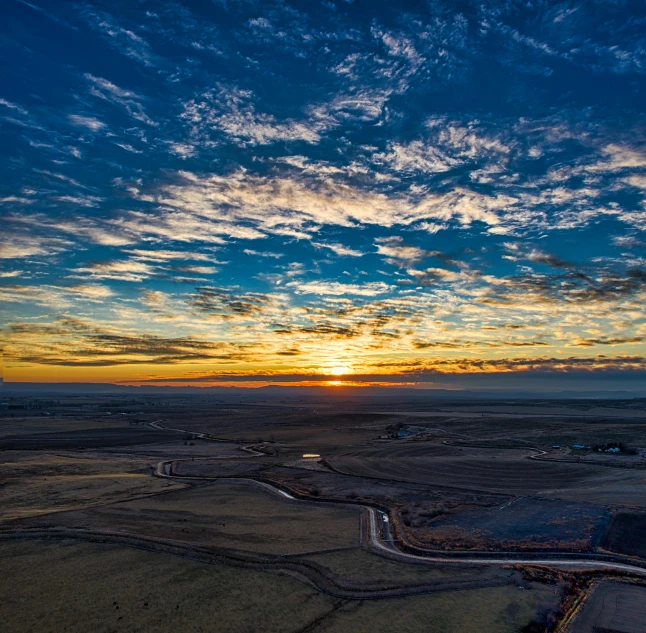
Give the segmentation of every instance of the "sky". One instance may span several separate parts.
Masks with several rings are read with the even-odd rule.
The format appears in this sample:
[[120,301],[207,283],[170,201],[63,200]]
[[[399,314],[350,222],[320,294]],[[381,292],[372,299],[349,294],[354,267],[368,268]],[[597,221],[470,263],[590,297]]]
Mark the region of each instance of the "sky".
[[0,292],[5,382],[112,382],[179,385],[399,385],[426,388],[643,389],[646,382],[646,125],[646,2],[625,0],[523,0],[395,2],[330,0],[294,2],[265,0],[127,1],[4,0],[0,28],[0,214]]

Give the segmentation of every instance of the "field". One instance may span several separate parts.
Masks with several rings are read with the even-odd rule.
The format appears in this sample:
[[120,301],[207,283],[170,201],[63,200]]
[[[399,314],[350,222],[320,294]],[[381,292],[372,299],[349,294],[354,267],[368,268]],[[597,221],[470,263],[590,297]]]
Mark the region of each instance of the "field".
[[94,428],[52,432],[30,433],[25,433],[0,437],[0,450],[40,450],[77,449],[159,443],[175,439],[179,440],[181,434],[171,431],[159,430],[146,427],[123,427],[119,428]]
[[480,491],[506,493],[515,495],[536,494],[557,497],[562,494],[593,489],[597,491],[596,501],[608,498],[617,490],[628,489],[637,497],[646,495],[646,471],[625,469],[600,468],[588,465],[539,461],[528,458],[532,453],[507,450],[502,454],[494,449],[487,455],[483,455],[484,449],[463,449],[464,453],[459,456],[441,454],[445,446],[422,442],[405,442],[394,449],[387,447],[352,453],[351,457],[334,457],[329,460],[331,465],[340,471],[359,476],[401,480],[437,486],[454,487]]
[[95,449],[91,452],[98,456],[121,455],[143,456],[152,459],[165,459],[170,454],[179,459],[205,459],[210,457],[217,459],[227,458],[228,459],[249,457],[248,453],[242,451],[239,444],[201,440],[200,439],[190,440],[176,439],[172,442],[161,442],[152,444],[120,445],[113,447],[103,447]]
[[565,502],[531,496],[525,496],[498,506],[483,508],[474,508],[451,514],[447,514],[427,523],[419,532],[418,538],[439,548],[456,539],[464,545],[470,542],[475,546],[497,546],[504,544],[505,549],[521,549],[528,545],[534,549],[553,548],[556,543],[561,549],[586,549],[597,543],[607,527],[611,513],[606,506],[586,503]]
[[383,583],[400,584],[413,584],[427,582],[463,580],[471,579],[482,580],[504,576],[509,576],[509,571],[489,567],[472,565],[468,566],[409,564],[399,562],[395,560],[376,555],[363,549],[358,548],[341,552],[333,552],[310,555],[305,558],[319,563],[327,568],[338,577],[352,581],[378,585]]
[[359,545],[359,509],[318,505],[306,502],[292,502],[255,484],[247,482],[218,482],[212,485],[177,491],[133,501],[42,517],[29,522],[30,526],[50,525],[114,530],[122,532],[142,532],[147,536],[181,541],[195,544],[275,554],[298,554],[315,550],[355,546]]
[[2,420],[2,424],[0,427],[0,437],[22,435],[36,433],[47,433],[67,431],[81,431],[93,429],[105,429],[124,428],[128,425],[120,420],[98,419],[92,419],[84,418],[78,419],[56,418],[44,416],[14,417],[5,415]]
[[326,619],[317,631],[324,633],[389,633],[393,632],[424,633],[516,633],[540,611],[555,607],[558,601],[558,593],[542,585],[529,585],[527,589],[514,586],[455,592],[377,602],[365,602],[361,605],[349,604]]
[[107,504],[184,487],[182,483],[160,480],[150,477],[150,465],[146,460],[126,459],[98,459],[75,453],[48,453],[29,451],[5,451],[0,462],[0,522],[58,512]]
[[332,599],[301,583],[284,576],[203,564],[179,558],[107,545],[29,542],[0,543],[0,620],[3,631],[14,633],[46,633],[53,631],[110,633],[117,632],[154,631],[158,633],[176,633],[180,631],[241,633],[297,631],[333,608]]
[[265,460],[253,459],[231,459],[214,461],[210,460],[190,461],[179,461],[174,463],[173,468],[173,472],[182,476],[217,478],[222,477],[245,476],[254,473],[259,473],[268,466]]
[[[12,631],[142,631],[147,630],[337,632],[535,633],[561,617],[561,600],[577,594],[579,569],[550,568],[549,560],[576,552],[593,565],[600,552],[614,551],[620,562],[645,565],[643,505],[646,494],[646,421],[641,404],[633,402],[469,403],[372,402],[367,400],[264,399],[245,393],[236,401],[200,395],[185,397],[60,396],[44,400],[19,396],[9,398],[10,409],[0,411],[0,561],[3,565],[1,620]],[[605,443],[618,440],[638,449],[637,455],[572,457],[568,443]],[[517,553],[543,564],[542,571],[513,563]],[[473,550],[485,550],[491,565],[477,564],[459,558],[478,556]],[[433,561],[420,555],[420,548],[436,550]],[[289,499],[271,484],[298,497]]]
[[157,631],[161,633],[178,631],[267,632],[300,631],[321,617],[317,631],[364,631],[388,633],[395,630],[409,632],[514,633],[542,608],[554,608],[558,599],[553,589],[534,583],[521,590],[516,585],[377,601],[340,601],[318,594],[315,590],[284,576],[221,567],[108,545],[25,542],[12,542],[0,544],[0,558],[4,572],[0,581],[0,618],[7,630],[15,633],[48,631],[56,621],[55,630],[84,633],[88,631]]
[[617,583],[604,582],[595,587],[581,611],[576,617],[571,628],[571,633],[643,633],[646,629],[646,587]]
[[640,513],[633,513],[621,512],[615,515],[608,529],[601,542],[601,546],[607,550],[619,553],[646,558],[646,514]]

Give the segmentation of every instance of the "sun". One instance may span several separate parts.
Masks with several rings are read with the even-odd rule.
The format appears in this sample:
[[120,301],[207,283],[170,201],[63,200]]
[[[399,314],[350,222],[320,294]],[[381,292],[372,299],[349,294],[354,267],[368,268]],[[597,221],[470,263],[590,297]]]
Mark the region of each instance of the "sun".
[[327,372],[329,375],[339,376],[347,374],[351,372],[351,368],[350,368],[346,366],[335,366],[330,368]]

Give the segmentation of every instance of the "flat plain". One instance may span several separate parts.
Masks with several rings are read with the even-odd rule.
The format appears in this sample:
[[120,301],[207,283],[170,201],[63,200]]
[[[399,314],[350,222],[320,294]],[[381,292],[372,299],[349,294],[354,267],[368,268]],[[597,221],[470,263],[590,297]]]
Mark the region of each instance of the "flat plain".
[[[550,557],[611,555],[641,565],[646,484],[646,420],[642,401],[429,403],[397,401],[377,407],[369,400],[331,397],[289,400],[245,395],[237,399],[208,396],[47,396],[8,396],[9,408],[0,410],[0,559],[2,566],[0,616],[11,631],[283,631],[294,633],[330,631],[504,633],[553,631],[592,579],[603,579],[604,572],[549,566]],[[620,619],[606,629],[619,631],[632,617],[624,599],[617,599]],[[500,562],[488,566],[455,560],[481,551]],[[610,455],[591,448],[621,441],[631,452]],[[515,554],[544,563],[537,568],[513,564]],[[585,608],[598,603],[602,584],[591,594]],[[641,588],[622,577],[628,594]],[[427,552],[449,558],[429,562]]]

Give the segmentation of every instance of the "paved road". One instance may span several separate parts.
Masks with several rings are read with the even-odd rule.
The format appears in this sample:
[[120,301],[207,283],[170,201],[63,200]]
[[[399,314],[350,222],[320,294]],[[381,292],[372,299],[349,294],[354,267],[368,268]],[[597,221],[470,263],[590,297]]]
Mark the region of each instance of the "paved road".
[[[385,552],[391,557],[396,557],[400,559],[421,562],[464,565],[482,565],[499,566],[522,565],[539,565],[549,567],[557,567],[575,570],[583,570],[604,569],[646,576],[646,568],[626,563],[598,560],[592,557],[575,559],[564,556],[559,559],[557,554],[546,556],[534,555],[518,558],[515,552],[502,552],[485,557],[470,557],[468,552],[453,552],[449,555],[436,554],[428,555],[415,554],[403,551],[398,548],[392,538],[389,519],[386,512],[367,506],[360,506],[368,512],[369,522],[368,544],[375,550]],[[178,476],[170,474],[171,461],[161,461],[156,465],[155,476],[177,480],[204,481],[204,478]],[[249,478],[248,479],[285,498],[296,501],[302,501],[275,486]]]
[[629,573],[634,573],[646,576],[646,568],[633,565],[591,559],[573,560],[528,556],[524,558],[506,558],[504,553],[485,558],[451,557],[439,555],[425,556],[404,552],[398,549],[392,542],[384,542],[379,530],[377,516],[380,512],[368,506],[370,528],[369,533],[371,546],[379,550],[387,552],[400,558],[412,560],[442,563],[477,565],[493,565],[497,566],[516,565],[537,565],[553,567],[562,567],[570,569],[607,569]]

